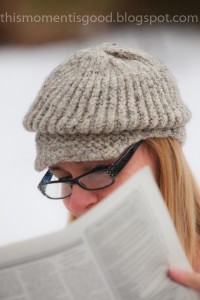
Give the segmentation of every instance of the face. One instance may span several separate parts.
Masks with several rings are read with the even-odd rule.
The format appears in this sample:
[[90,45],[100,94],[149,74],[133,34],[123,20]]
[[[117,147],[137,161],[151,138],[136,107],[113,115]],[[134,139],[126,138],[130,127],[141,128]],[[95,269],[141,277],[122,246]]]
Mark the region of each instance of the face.
[[[156,180],[157,180],[157,171],[155,159],[153,155],[147,147],[145,143],[142,143],[137,150],[133,156],[127,164],[116,177],[115,183],[110,186],[100,190],[89,191],[83,189],[77,185],[74,185],[72,189],[72,193],[70,197],[63,199],[64,204],[68,211],[77,217],[81,216],[91,208],[102,200],[140,169],[148,165],[151,169]],[[55,165],[49,169],[59,178],[70,175],[73,178],[77,177],[85,173],[98,166],[109,166],[117,160],[117,157],[116,159],[104,161],[80,162],[62,162]]]

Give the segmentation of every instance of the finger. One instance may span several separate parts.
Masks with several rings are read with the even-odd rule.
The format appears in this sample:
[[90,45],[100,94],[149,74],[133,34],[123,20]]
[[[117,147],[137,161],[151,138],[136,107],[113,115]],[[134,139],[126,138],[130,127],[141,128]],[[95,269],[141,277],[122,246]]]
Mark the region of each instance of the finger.
[[200,275],[199,273],[191,272],[182,271],[182,270],[169,269],[168,274],[172,279],[180,283],[185,285],[185,286],[199,290],[200,290]]

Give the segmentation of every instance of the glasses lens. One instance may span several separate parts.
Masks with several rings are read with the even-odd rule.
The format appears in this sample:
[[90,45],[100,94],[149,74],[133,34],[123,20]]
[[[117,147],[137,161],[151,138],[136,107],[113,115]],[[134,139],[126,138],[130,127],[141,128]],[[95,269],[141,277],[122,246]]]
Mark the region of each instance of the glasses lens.
[[97,189],[105,187],[111,185],[114,181],[115,180],[104,171],[97,171],[99,172],[94,172],[89,174],[82,177],[78,180],[80,185],[89,189]]
[[55,183],[51,182],[48,184],[46,184],[42,186],[43,190],[48,197],[54,199],[61,199],[67,197],[71,194],[71,187],[70,185],[66,183],[57,182]]

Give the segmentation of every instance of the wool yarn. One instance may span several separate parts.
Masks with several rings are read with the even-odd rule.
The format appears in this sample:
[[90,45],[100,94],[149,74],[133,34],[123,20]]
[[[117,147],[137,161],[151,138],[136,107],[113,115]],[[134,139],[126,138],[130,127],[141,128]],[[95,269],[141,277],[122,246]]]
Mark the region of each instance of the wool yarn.
[[157,137],[172,137],[183,143],[185,139],[185,124],[191,119],[191,112],[182,100],[175,78],[168,68],[159,60],[152,57],[148,54],[141,50],[123,47],[114,43],[103,43],[103,44],[79,50],[53,70],[44,82],[35,100],[26,115],[23,122],[25,128],[30,131],[36,132],[36,141],[37,155],[35,163],[35,169],[40,171],[51,165],[55,164],[61,161],[81,161],[102,160],[116,157],[130,145],[142,139]]

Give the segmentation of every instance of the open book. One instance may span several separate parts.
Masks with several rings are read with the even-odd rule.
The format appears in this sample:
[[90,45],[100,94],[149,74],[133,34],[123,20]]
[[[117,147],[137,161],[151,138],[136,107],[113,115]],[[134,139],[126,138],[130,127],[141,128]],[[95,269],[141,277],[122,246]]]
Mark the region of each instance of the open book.
[[191,267],[182,248],[162,197],[149,168],[145,167],[117,189],[108,197],[63,230],[49,235],[3,247],[0,250],[0,300],[7,300],[141,300],[195,300],[200,299],[200,294],[179,284],[172,281],[167,275],[167,271],[170,266],[191,271]]

